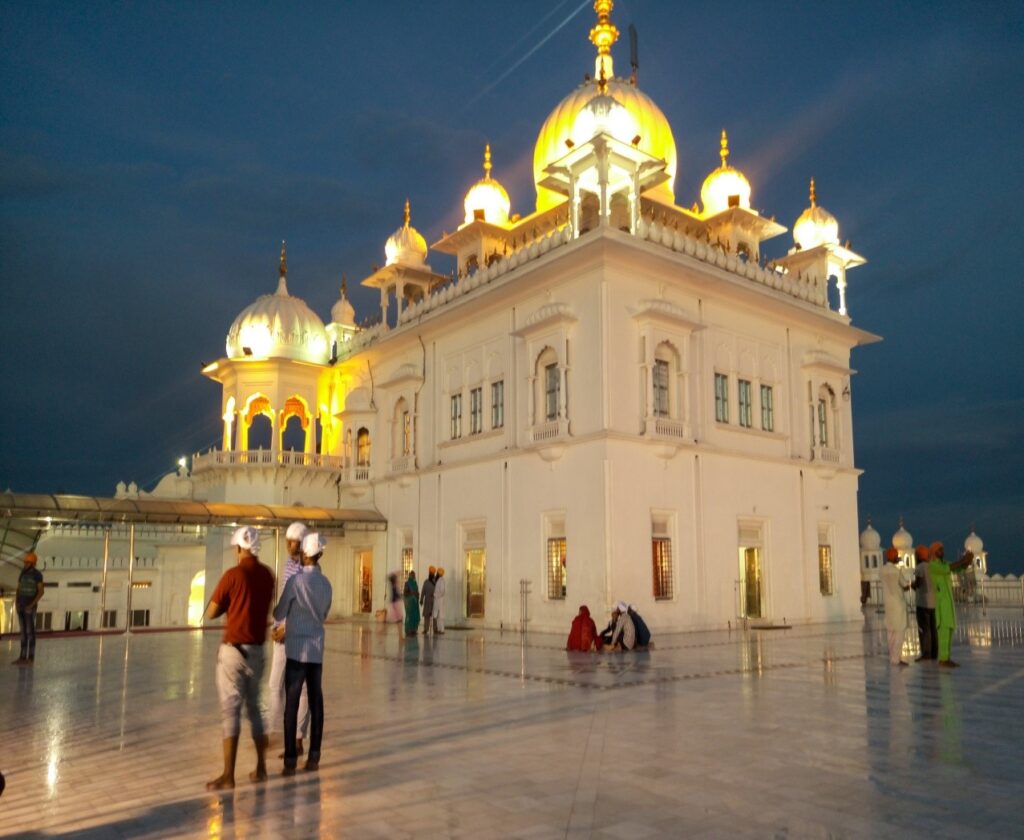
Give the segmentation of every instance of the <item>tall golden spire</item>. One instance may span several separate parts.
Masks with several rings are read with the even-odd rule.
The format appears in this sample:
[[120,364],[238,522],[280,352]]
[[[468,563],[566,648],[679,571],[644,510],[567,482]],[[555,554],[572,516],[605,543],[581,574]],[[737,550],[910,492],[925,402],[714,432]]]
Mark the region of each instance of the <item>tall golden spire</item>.
[[484,176],[485,180],[490,180],[492,167],[491,158],[491,151],[489,143],[485,145],[483,170],[484,168]]
[[287,277],[286,243],[283,239],[282,241],[279,259],[279,277]]
[[342,277],[341,281],[340,292],[342,298],[345,298],[347,294],[347,278],[345,274],[346,273],[342,273]]
[[811,207],[816,207],[816,194],[815,181],[813,177],[810,180],[809,198]]
[[728,140],[726,130],[723,128],[720,141],[720,149],[721,167],[724,169],[727,165],[727,160],[729,155]]
[[606,79],[613,77],[611,47],[617,40],[619,36],[619,30],[609,20],[613,5],[613,0],[594,0],[593,7],[597,15],[597,24],[590,30],[589,38],[596,48],[598,53],[595,68],[595,77],[600,78],[603,72]]
[[410,202],[408,198],[406,198],[404,206],[404,226],[409,228],[410,222]]

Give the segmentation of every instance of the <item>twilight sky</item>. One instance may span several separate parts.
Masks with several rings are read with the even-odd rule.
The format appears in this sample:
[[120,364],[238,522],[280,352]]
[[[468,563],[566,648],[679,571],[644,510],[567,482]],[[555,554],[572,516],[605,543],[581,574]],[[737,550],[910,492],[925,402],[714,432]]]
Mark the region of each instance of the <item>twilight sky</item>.
[[[540,125],[553,106],[594,67],[589,1],[383,3],[49,3],[37,0],[0,4],[0,388],[0,488],[111,495],[120,478],[150,488],[178,457],[219,442],[219,387],[200,376],[200,365],[223,354],[226,330],[242,307],[275,287],[279,240],[288,240],[289,287],[326,319],[345,271],[360,316],[372,311],[375,295],[358,288],[411,199],[414,223],[430,242],[460,222],[463,193],[480,175],[481,146],[492,143],[495,171],[523,216],[533,209],[532,150]],[[840,234],[870,261],[850,274],[849,307],[855,324],[885,337],[884,343],[854,351],[854,414],[862,525],[869,514],[887,542],[902,513],[915,540],[959,545],[975,522],[995,571],[1024,571],[1024,330],[1024,286],[1018,266],[1024,225],[1024,5],[994,2],[731,3],[618,0],[612,18],[624,35],[613,51],[619,75],[628,75],[627,26],[640,32],[640,85],[668,115],[679,148],[678,204],[690,205],[717,159],[718,133],[727,127],[734,163],[753,183],[753,205],[789,227],[807,203],[807,180],[816,177],[819,202],[839,218]],[[788,232],[764,248],[777,257],[792,244]],[[431,254],[435,269],[450,270],[446,256]]]

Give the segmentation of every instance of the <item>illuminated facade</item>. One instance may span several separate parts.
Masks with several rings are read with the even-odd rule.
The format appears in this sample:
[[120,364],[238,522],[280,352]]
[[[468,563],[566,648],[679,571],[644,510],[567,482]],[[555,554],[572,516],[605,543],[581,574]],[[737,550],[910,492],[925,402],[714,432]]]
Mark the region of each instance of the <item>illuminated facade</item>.
[[[535,211],[518,217],[487,147],[482,178],[467,192],[458,226],[428,248],[406,201],[403,223],[384,244],[385,264],[361,282],[380,293],[377,322],[358,326],[344,288],[326,324],[296,296],[282,247],[277,290],[245,308],[228,330],[225,354],[202,371],[221,386],[222,446],[194,456],[183,496],[219,501],[377,509],[388,521],[387,531],[332,539],[323,565],[334,584],[337,616],[371,612],[383,606],[383,584],[390,570],[443,565],[448,582],[447,620],[519,627],[525,601],[530,627],[564,630],[582,603],[598,614],[619,598],[634,603],[654,629],[717,627],[740,621],[789,622],[839,620],[859,614],[857,486],[851,415],[851,349],[878,339],[852,325],[847,313],[846,272],[864,261],[840,242],[838,224],[812,194],[788,253],[769,261],[762,247],[786,228],[751,208],[751,183],[731,162],[724,132],[719,160],[691,207],[675,203],[677,148],[665,114],[630,79],[615,76],[611,51],[617,37],[609,0],[596,0],[595,74],[558,103],[542,125],[534,150]],[[225,535],[210,529],[201,568],[211,586],[226,563]],[[430,249],[455,263],[451,274],[435,270],[428,260]]]

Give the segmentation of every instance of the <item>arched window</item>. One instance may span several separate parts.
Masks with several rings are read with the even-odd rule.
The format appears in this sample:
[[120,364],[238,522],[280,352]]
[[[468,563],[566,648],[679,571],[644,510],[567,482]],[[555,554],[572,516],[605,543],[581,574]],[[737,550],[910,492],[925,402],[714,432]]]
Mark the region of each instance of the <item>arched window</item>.
[[478,255],[472,254],[466,259],[464,270],[464,274],[468,276],[470,274],[474,272],[478,269],[479,265]]
[[412,418],[408,404],[404,398],[400,398],[395,405],[392,421],[393,426],[392,451],[395,458],[412,454],[413,449]]
[[307,442],[306,437],[309,432],[310,414],[306,401],[298,395],[292,395],[286,399],[281,412],[281,439],[280,444],[282,450],[305,451]]
[[356,436],[357,448],[357,466],[370,466],[371,446],[370,432],[364,427],[359,429]]
[[652,409],[655,417],[676,418],[678,413],[677,406],[678,402],[677,393],[677,377],[679,369],[679,357],[677,351],[667,340],[656,347],[651,379],[653,392],[652,397]]
[[536,384],[535,405],[535,422],[539,423],[557,420],[560,414],[560,384],[561,373],[559,367],[557,354],[552,348],[547,347],[539,354],[535,367],[535,380]]
[[273,438],[274,412],[268,398],[261,394],[254,394],[247,400],[241,418],[242,424],[241,431],[240,448],[249,450],[262,449],[270,449]]
[[834,430],[835,395],[831,387],[826,384],[821,386],[818,393],[817,410],[816,414],[817,426],[818,444],[823,447],[836,448],[838,444]]

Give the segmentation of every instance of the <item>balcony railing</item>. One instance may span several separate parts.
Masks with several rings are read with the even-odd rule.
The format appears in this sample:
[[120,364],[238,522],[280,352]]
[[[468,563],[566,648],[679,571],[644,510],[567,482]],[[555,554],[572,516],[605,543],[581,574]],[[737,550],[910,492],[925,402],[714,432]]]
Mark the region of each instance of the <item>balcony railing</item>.
[[411,453],[396,457],[391,460],[390,469],[391,473],[403,473],[412,471],[415,467],[415,457]]
[[661,416],[648,418],[646,425],[648,432],[654,436],[679,440],[685,440],[690,437],[687,426],[684,422]]
[[344,456],[292,451],[276,451],[260,449],[256,450],[227,451],[217,450],[194,455],[192,459],[192,472],[196,473],[220,467],[261,467],[282,466],[334,471],[341,470],[344,465]]
[[536,443],[542,443],[556,440],[564,435],[566,431],[566,421],[561,418],[537,424],[531,427],[530,432],[531,442]]
[[840,450],[820,445],[813,448],[813,460],[832,465],[838,465],[840,462]]

